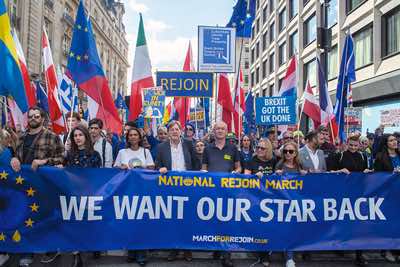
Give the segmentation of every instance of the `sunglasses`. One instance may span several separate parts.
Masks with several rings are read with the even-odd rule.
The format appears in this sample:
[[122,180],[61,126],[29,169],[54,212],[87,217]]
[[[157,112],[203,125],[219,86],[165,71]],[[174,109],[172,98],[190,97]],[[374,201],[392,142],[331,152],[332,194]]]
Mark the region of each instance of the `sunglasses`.
[[41,115],[37,114],[33,115],[28,116],[29,119],[33,119],[32,118],[36,119],[40,119],[41,117]]
[[284,140],[293,139],[295,138],[293,137],[284,137]]
[[185,130],[189,131],[193,131],[193,129],[192,128],[188,128]]
[[295,152],[295,150],[290,150],[284,149],[283,152],[283,154],[289,154],[287,153],[291,154],[294,154]]
[[265,149],[266,151],[266,147],[257,146],[256,149],[259,149],[264,151]]

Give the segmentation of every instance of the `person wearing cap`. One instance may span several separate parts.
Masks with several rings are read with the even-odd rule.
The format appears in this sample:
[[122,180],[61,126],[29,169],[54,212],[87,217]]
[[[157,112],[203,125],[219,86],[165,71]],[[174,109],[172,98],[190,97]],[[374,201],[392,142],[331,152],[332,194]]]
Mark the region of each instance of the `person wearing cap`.
[[322,150],[318,149],[319,142],[318,141],[318,133],[315,131],[310,131],[305,135],[306,145],[299,150],[299,159],[303,169],[309,172],[325,172],[327,169],[324,153]]
[[226,137],[227,142],[232,145],[236,146],[237,144],[237,139],[235,134],[231,132],[227,134]]
[[293,136],[294,140],[299,146],[301,148],[305,145],[304,134],[303,135],[302,131],[298,130],[293,132]]
[[191,141],[193,144],[194,145],[196,141],[195,137],[196,129],[193,123],[187,122],[186,121],[185,129],[184,133],[185,139]]

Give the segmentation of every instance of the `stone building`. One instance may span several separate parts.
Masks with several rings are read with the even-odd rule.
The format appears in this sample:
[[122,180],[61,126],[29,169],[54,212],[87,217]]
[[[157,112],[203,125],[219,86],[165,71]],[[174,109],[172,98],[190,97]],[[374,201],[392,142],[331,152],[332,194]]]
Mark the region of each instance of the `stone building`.
[[[12,25],[16,29],[25,54],[28,70],[32,76],[39,76],[42,71],[41,56],[41,38],[42,28],[46,26],[55,65],[60,67],[63,72],[66,67],[68,55],[72,38],[73,28],[79,0],[5,0],[8,5],[8,10]],[[121,90],[124,95],[128,87],[127,86],[127,71],[129,64],[127,60],[128,56],[128,43],[125,37],[126,36],[125,27],[123,23],[123,17],[125,13],[124,4],[118,1],[112,0],[84,0],[85,7],[90,15],[98,51],[113,97]]]

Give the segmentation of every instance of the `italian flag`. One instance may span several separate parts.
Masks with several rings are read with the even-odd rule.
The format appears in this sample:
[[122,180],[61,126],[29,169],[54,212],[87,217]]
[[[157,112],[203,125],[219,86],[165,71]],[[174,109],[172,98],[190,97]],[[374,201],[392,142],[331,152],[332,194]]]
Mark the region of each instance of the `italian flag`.
[[131,92],[130,101],[130,111],[129,120],[135,120],[139,116],[142,111],[143,99],[142,93],[142,89],[152,87],[154,86],[151,69],[151,64],[145,36],[143,21],[141,13],[140,18],[139,27],[134,60],[132,74]]

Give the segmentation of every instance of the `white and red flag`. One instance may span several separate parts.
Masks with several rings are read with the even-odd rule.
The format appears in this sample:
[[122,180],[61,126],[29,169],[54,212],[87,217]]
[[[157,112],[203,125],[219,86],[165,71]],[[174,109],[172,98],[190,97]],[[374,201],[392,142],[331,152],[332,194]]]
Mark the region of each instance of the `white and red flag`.
[[235,131],[235,134],[239,139],[243,129],[243,115],[246,109],[245,98],[245,94],[243,86],[243,78],[242,69],[240,69],[239,74],[239,76],[235,86],[235,91],[234,108],[233,115]]
[[219,76],[218,89],[218,96],[217,98],[218,104],[222,106],[222,119],[228,126],[228,131],[232,131],[232,114],[234,109],[233,107],[232,96],[230,90],[230,86],[228,78],[226,74],[220,74]]
[[46,80],[46,84],[48,97],[49,113],[50,120],[52,124],[53,130],[55,133],[59,134],[63,133],[65,129],[65,125],[63,115],[59,101],[58,92],[58,83],[55,66],[54,65],[50,46],[45,28],[43,28],[42,40],[43,58],[44,69]]
[[305,90],[304,91],[303,96],[304,100],[303,105],[303,111],[313,122],[314,128],[317,128],[321,123],[321,111],[318,100],[315,96],[311,87],[309,81],[307,81]]

